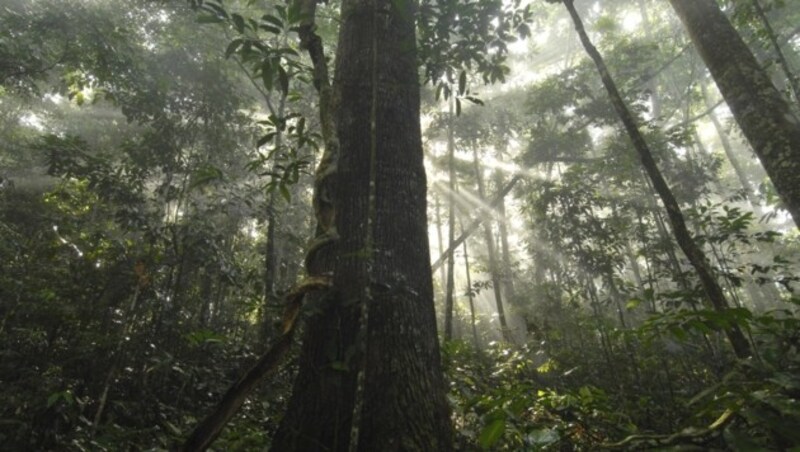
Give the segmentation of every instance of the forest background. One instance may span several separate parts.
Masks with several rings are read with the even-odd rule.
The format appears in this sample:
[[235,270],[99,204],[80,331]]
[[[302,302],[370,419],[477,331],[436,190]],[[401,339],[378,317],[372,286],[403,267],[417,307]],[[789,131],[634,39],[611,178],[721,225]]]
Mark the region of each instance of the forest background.
[[[616,103],[575,29],[574,18],[561,2],[448,1],[422,2],[417,13],[423,135],[435,304],[456,448],[510,450],[594,450],[601,448],[791,449],[800,446],[800,372],[797,282],[800,253],[792,212],[799,205],[782,189],[731,106],[676,13],[682,1],[565,1],[580,18],[622,97]],[[326,145],[312,63],[297,36],[304,17],[293,3],[257,1],[3,0],[0,9],[0,383],[0,448],[10,450],[74,450],[165,449],[182,442],[236,380],[281,335],[285,298],[300,281],[318,217],[312,204]],[[795,119],[800,113],[800,2],[775,0],[717,1]],[[244,403],[213,445],[220,450],[267,449],[284,416],[299,364],[300,347],[294,347],[284,363]],[[642,165],[619,107],[633,118],[682,215],[691,241],[703,255],[726,306],[709,304],[708,285],[687,253],[667,201]],[[316,30],[329,53],[336,49],[340,4],[332,1],[316,10]],[[313,304],[302,311],[302,319],[315,315]]]

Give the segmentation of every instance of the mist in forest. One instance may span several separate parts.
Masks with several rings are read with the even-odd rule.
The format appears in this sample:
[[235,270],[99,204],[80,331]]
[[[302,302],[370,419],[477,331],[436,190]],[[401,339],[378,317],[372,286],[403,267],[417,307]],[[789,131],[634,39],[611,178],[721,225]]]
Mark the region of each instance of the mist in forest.
[[800,296],[800,26],[800,2],[777,0],[340,0],[0,0],[0,401],[0,450],[753,450],[794,450],[800,446]]

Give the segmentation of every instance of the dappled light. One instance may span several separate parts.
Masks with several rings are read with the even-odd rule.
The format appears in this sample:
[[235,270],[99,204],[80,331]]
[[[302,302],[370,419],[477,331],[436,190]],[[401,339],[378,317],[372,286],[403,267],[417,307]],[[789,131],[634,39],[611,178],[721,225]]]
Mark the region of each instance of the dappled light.
[[266,0],[4,0],[0,6],[0,401],[0,450],[389,451],[799,450],[800,444],[800,96],[800,2],[776,0]]

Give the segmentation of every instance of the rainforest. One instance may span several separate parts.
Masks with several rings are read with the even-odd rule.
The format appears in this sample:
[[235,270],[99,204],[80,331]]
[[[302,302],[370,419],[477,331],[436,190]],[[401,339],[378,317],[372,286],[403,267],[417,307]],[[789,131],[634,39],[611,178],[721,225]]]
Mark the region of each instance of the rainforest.
[[0,0],[0,450],[7,451],[642,451],[800,451],[800,81],[800,2],[791,0],[70,0]]

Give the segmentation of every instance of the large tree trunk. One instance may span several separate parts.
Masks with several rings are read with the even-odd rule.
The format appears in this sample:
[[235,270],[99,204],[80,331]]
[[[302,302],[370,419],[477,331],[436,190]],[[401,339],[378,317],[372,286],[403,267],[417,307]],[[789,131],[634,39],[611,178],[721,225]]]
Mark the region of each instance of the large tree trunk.
[[[334,289],[311,306],[299,363],[300,367],[288,409],[271,446],[277,451],[386,451],[409,450],[439,451],[452,449],[452,432],[441,369],[434,311],[426,213],[426,189],[419,119],[419,93],[414,30],[415,3],[410,1],[376,0],[343,0],[334,92],[340,103],[335,113],[340,152],[334,189],[335,223],[339,238],[326,248],[332,250],[328,264],[333,273]],[[310,262],[309,268],[318,272],[328,266]]]
[[[681,210],[670,189],[657,166],[648,145],[640,131],[632,114],[625,104],[601,55],[591,42],[580,18],[574,7],[573,0],[563,0],[585,49],[596,65],[604,86],[607,90],[612,104],[625,128],[634,147],[639,156],[644,168],[667,211],[667,215],[678,243],[697,273],[711,308],[719,312],[723,312],[729,309],[729,304],[702,249],[695,243],[687,227]],[[750,345],[737,324],[732,324],[725,332],[737,357],[743,359],[751,355]]]
[[714,0],[669,0],[686,28],[698,52],[706,64],[741,129],[753,148],[796,224],[800,224],[800,121],[771,81],[750,50]]

